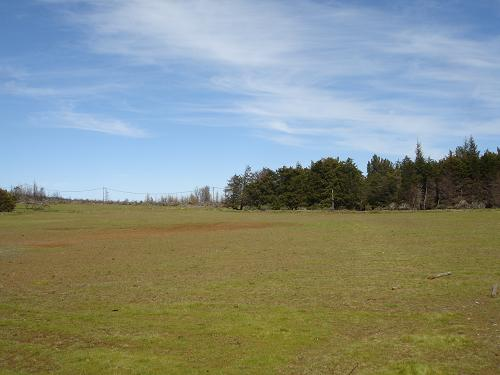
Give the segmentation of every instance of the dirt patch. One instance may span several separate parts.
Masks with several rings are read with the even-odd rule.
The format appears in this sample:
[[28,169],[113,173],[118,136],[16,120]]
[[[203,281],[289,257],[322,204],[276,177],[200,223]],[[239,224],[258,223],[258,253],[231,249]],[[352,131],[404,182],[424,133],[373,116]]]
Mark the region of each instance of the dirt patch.
[[34,243],[28,243],[27,245],[31,247],[38,248],[60,248],[65,247],[69,245],[69,243],[59,242],[38,242]]
[[75,227],[51,227],[46,229],[46,230],[51,231],[77,231],[93,229],[93,227],[89,226],[77,226]]
[[[87,234],[91,237],[88,239],[108,239],[139,238],[154,236],[159,236],[158,237],[184,233],[197,233],[221,231],[247,230],[252,229],[262,229],[271,227],[288,226],[288,223],[273,223],[259,222],[251,223],[246,222],[238,223],[222,222],[220,223],[201,223],[179,224],[163,227],[141,227],[114,229],[93,232]],[[81,236],[86,238],[86,233]]]
[[82,336],[74,336],[57,332],[37,332],[28,330],[24,330],[21,332],[15,332],[10,339],[17,343],[22,344],[29,344],[42,345],[49,348],[54,348],[58,350],[66,349],[73,346],[77,346],[81,348],[108,347],[115,347],[111,343],[100,339],[93,338],[89,338]]
[[248,229],[259,229],[283,225],[280,223],[265,223],[261,222],[253,223],[231,223],[223,222],[221,223],[207,223],[185,224],[181,224],[160,228],[151,227],[141,228],[131,228],[121,229],[121,231],[132,234],[166,234],[182,232],[201,232],[222,231]]
[[[231,222],[221,222],[217,223],[199,223],[179,224],[162,227],[140,227],[94,230],[84,230],[77,234],[72,234],[71,236],[63,235],[64,242],[49,241],[29,242],[24,245],[35,248],[61,248],[80,243],[84,241],[124,239],[131,238],[158,237],[178,234],[183,233],[196,233],[222,231],[261,229],[273,227],[281,227],[295,225],[291,223],[248,222],[241,222],[237,223]],[[66,232],[63,230],[61,234]]]
[[10,369],[16,372],[43,373],[52,373],[58,367],[51,359],[44,355],[39,354],[20,349],[18,350],[12,348],[6,352],[2,352],[2,358],[0,358],[0,369]]

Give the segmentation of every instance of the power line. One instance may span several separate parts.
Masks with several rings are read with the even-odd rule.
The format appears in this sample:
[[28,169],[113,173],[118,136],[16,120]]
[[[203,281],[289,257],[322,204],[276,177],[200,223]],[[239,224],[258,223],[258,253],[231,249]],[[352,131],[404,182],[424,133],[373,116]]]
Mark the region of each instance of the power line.
[[147,195],[145,194],[154,195],[167,195],[184,194],[196,192],[194,190],[190,191],[175,192],[165,193],[164,192],[160,193],[140,192],[134,192],[121,190],[112,188],[108,188],[108,190],[116,192],[129,194],[142,195]]
[[[41,189],[43,188],[46,191],[52,192],[67,193],[74,193],[89,192],[94,191],[101,190],[101,188],[95,188],[79,190],[64,190],[48,188],[41,186],[36,185]],[[30,184],[22,184],[16,186],[21,186],[31,188],[34,186]]]
[[[106,187],[101,187],[85,189],[75,190],[63,190],[50,188],[46,188],[42,186],[39,186],[40,189],[44,188],[43,189],[48,192],[59,193],[81,193],[98,191],[102,191],[103,197],[103,201],[106,201],[108,198],[108,192],[110,191],[118,193],[127,194],[137,195],[168,196],[172,196],[182,194],[187,194],[196,193],[200,190],[179,191],[175,192],[156,192],[152,193],[148,192],[138,192],[125,190]],[[209,186],[209,188],[212,192],[212,195],[214,195],[215,190],[225,190],[225,188],[213,186]],[[28,188],[32,188],[34,186],[30,184],[22,184],[16,186],[20,186]]]
[[[111,191],[128,194],[143,195],[149,194],[150,195],[170,195],[185,194],[194,193],[198,190],[183,191],[175,192],[159,192],[155,193],[147,192],[135,192],[122,190],[111,188],[106,188],[110,191]],[[217,187],[211,187],[209,188],[216,189],[222,189],[223,191],[223,188]]]
[[94,191],[101,190],[101,188],[88,189],[82,190],[65,190],[51,189],[47,189],[43,188],[48,191],[52,191],[62,193],[72,193],[89,192]]

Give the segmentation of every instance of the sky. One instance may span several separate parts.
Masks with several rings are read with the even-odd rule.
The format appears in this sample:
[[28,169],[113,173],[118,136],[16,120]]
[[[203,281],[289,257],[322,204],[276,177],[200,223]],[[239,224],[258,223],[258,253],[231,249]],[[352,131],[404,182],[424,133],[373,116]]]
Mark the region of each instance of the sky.
[[[184,191],[203,185],[223,187],[231,175],[242,172],[247,164],[254,169],[309,163],[324,157],[352,158],[362,171],[374,153],[394,161],[413,154],[417,141],[422,143],[425,154],[438,160],[472,134],[481,148],[495,150],[500,144],[500,1],[416,0],[395,1],[237,0],[0,0],[0,156],[2,160],[0,186],[7,187],[35,181],[48,189],[66,191],[108,187],[118,190],[156,193]],[[73,193],[66,196],[100,197],[101,191]],[[134,198],[123,193],[111,192],[111,199]]]

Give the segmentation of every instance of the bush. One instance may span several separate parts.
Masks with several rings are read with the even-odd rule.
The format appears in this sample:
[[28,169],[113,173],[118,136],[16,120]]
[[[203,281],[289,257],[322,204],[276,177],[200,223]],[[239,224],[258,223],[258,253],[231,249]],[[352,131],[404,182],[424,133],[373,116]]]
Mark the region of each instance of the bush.
[[470,204],[465,200],[460,200],[455,206],[456,209],[467,209],[471,208]]
[[482,209],[486,208],[486,204],[484,202],[480,201],[473,201],[471,204],[471,208],[478,209]]
[[398,208],[400,210],[410,210],[411,208],[411,207],[408,203],[404,202],[400,204]]
[[14,210],[16,203],[15,197],[11,194],[5,190],[1,189],[0,190],[0,212],[10,212]]

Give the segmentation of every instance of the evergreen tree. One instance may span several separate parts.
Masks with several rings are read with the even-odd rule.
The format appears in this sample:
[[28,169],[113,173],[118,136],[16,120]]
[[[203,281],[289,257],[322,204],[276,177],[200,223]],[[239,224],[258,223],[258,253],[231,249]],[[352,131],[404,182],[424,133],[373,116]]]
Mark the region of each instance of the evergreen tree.
[[411,208],[416,208],[416,204],[418,196],[418,177],[416,171],[415,164],[407,155],[402,161],[397,164],[397,169],[399,173],[400,177],[400,185],[398,195],[398,200],[400,203],[404,203],[408,204]]
[[295,167],[283,167],[277,170],[278,184],[277,190],[280,206],[290,209],[296,209],[306,204],[305,198],[306,184],[306,174],[300,163]]
[[226,205],[233,208],[242,210],[244,206],[249,205],[249,198],[248,194],[247,185],[252,184],[253,175],[250,166],[247,166],[244,173],[241,175],[235,175],[231,177],[225,189],[225,199]]
[[16,205],[16,200],[13,194],[12,194],[5,190],[1,189],[0,190],[0,212],[9,212],[13,211]]
[[372,158],[367,165],[367,176],[365,184],[366,202],[373,207],[384,207],[397,200],[398,179],[394,165],[388,159],[384,159],[374,154]]
[[241,203],[243,195],[243,180],[242,176],[235,174],[230,178],[224,191],[225,193],[225,204],[229,207],[236,209],[240,208]]
[[226,189],[226,206],[241,209],[245,206],[261,208],[266,207],[296,209],[300,207],[317,208],[332,208],[332,197],[337,208],[359,209],[363,207],[365,202],[374,207],[386,207],[394,202],[416,209],[427,209],[439,207],[455,207],[464,200],[478,207],[484,204],[489,207],[500,207],[500,152],[498,148],[496,153],[487,151],[481,156],[474,140],[471,136],[453,152],[437,162],[424,156],[421,144],[417,143],[414,161],[407,156],[401,161],[394,164],[387,159],[374,155],[367,165],[367,175],[366,180],[351,158],[343,161],[338,158],[324,158],[316,162],[312,161],[308,169],[298,164],[294,167],[282,167],[275,171],[265,168],[253,174],[248,166],[243,175],[234,175],[228,182]]
[[486,150],[480,159],[480,167],[481,181],[483,196],[486,207],[500,207],[500,149],[497,148],[497,152],[496,153]]
[[266,206],[275,209],[279,209],[280,207],[277,190],[277,187],[279,183],[277,173],[270,169],[266,168],[253,174],[253,179],[246,186],[246,191],[248,204],[253,207],[261,208]]
[[307,201],[310,206],[314,206],[326,208],[332,206],[332,192],[335,203],[335,207],[352,208],[361,208],[363,178],[362,174],[352,160],[341,161],[337,158],[325,158],[311,164],[308,181],[308,191],[309,193]]

